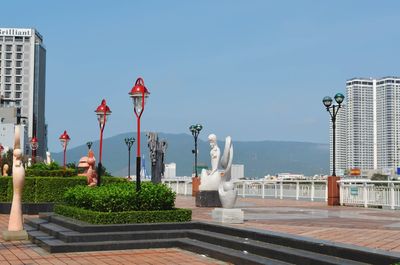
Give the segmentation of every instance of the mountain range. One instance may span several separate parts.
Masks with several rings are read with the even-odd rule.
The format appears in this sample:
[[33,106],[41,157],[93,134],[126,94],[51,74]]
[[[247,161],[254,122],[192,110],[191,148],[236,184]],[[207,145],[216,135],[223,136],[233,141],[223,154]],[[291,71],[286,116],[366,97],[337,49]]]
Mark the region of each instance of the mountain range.
[[[233,164],[244,164],[246,177],[258,178],[269,174],[273,175],[284,172],[295,173],[301,173],[309,176],[316,174],[327,174],[329,169],[329,145],[317,143],[281,141],[233,141],[234,153]],[[194,160],[194,156],[191,151],[194,147],[194,140],[192,135],[186,134],[182,134],[158,133],[159,139],[164,139],[168,142],[168,146],[165,157],[165,163],[176,163],[176,171],[177,176],[190,176],[192,172]],[[124,141],[126,137],[136,137],[136,133],[123,133],[103,140],[103,164],[109,172],[116,176],[126,176],[128,171],[128,149]],[[208,142],[198,139],[198,164],[210,166],[210,158],[209,154],[210,148]],[[77,164],[82,156],[87,155],[88,149],[85,143],[81,145],[67,150],[67,162],[73,162]],[[149,156],[146,133],[141,133],[141,149],[145,156],[146,160],[146,168],[150,175]],[[132,146],[131,153],[131,174],[135,175],[136,143]],[[52,158],[61,164],[63,160],[63,152],[52,153]],[[96,155],[98,154],[99,142],[94,140],[92,148]],[[217,141],[222,153],[224,148],[224,141]]]

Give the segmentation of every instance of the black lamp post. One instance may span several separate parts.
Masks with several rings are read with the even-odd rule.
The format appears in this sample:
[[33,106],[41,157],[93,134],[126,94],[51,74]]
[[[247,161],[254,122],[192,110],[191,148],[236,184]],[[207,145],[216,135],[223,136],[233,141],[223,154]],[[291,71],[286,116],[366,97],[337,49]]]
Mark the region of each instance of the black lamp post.
[[336,176],[335,166],[336,162],[335,160],[336,151],[335,147],[336,143],[335,144],[336,137],[335,133],[336,127],[335,123],[337,114],[344,100],[344,95],[340,93],[337,93],[334,97],[334,98],[338,105],[332,104],[333,101],[332,98],[328,96],[324,97],[322,101],[323,103],[330,115],[332,123],[333,149],[332,153],[333,157],[333,161],[332,176]]
[[128,179],[131,179],[130,174],[130,169],[131,161],[130,163],[131,155],[131,148],[135,141],[135,138],[131,137],[133,138],[125,138],[125,142],[128,148]]
[[93,143],[89,141],[89,142],[86,143],[86,144],[88,148],[88,150],[90,150]]
[[194,125],[191,125],[189,128],[194,138],[195,145],[195,149],[191,151],[195,156],[195,177],[198,177],[197,170],[197,157],[198,153],[197,142],[198,136],[200,132],[202,129],[202,125],[198,124]]

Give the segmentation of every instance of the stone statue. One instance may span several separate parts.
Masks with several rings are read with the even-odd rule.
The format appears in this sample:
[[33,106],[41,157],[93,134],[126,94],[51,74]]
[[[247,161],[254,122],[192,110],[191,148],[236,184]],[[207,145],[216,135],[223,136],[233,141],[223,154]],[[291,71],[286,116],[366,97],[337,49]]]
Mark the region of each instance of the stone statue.
[[20,240],[27,239],[27,234],[23,226],[22,204],[21,201],[24,184],[25,176],[25,170],[22,161],[22,153],[20,145],[20,125],[16,125],[15,128],[14,144],[13,159],[13,196],[11,209],[10,214],[8,227],[8,231],[3,231],[3,238],[6,240]]
[[9,166],[8,164],[4,164],[2,174],[2,176],[8,176]]
[[89,150],[88,156],[87,163],[89,166],[89,167],[86,174],[87,176],[87,180],[88,186],[92,187],[97,186],[97,174],[95,168],[95,164],[96,158],[95,160],[94,154],[92,150]]
[[220,162],[223,169],[224,167],[224,173],[221,179],[218,190],[221,203],[223,208],[233,208],[236,201],[237,195],[237,191],[234,186],[233,182],[231,180],[231,169],[233,158],[233,147],[232,142],[230,136],[226,137],[225,146],[224,152]]
[[51,153],[48,151],[46,151],[46,164],[49,165],[50,165],[52,161],[51,158]]
[[32,166],[32,159],[30,158],[28,158],[28,161],[27,166],[30,167]]
[[[223,208],[233,208],[236,201],[237,192],[231,179],[231,169],[233,158],[233,148],[232,141],[230,136],[226,137],[225,144],[224,152],[222,157],[220,160],[220,150],[217,144],[217,138],[215,134],[210,134],[208,137],[210,143],[211,171],[207,172],[204,168],[201,173],[201,183],[199,187],[199,191],[209,191],[218,190],[219,197]],[[219,166],[221,166],[222,170],[219,170]]]
[[210,143],[211,151],[210,149],[211,165],[211,171],[209,172],[205,169],[202,170],[201,175],[201,183],[199,187],[200,192],[201,191],[209,191],[218,190],[219,185],[221,181],[221,174],[218,170],[218,168],[220,157],[220,150],[217,144],[217,138],[215,134],[211,134],[207,137]]
[[165,154],[167,147],[167,142],[164,140],[159,141],[157,133],[149,132],[150,133],[147,133],[149,152],[150,150],[150,157],[152,168],[151,175],[151,179],[153,183],[161,183],[161,178],[163,177],[165,168],[164,161]]

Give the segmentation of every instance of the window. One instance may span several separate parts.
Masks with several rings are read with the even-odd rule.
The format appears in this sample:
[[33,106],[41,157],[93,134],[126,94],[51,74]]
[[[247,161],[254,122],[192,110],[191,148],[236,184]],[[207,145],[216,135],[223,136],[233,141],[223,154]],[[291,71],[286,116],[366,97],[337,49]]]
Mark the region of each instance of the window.
[[20,84],[16,84],[15,86],[15,90],[20,91],[22,87],[22,85]]
[[6,36],[5,39],[6,42],[12,42],[14,38],[11,36]]
[[23,42],[23,37],[21,37],[17,36],[16,38],[15,36],[15,41],[18,42]]
[[21,98],[22,94],[21,92],[15,92],[15,98]]
[[22,52],[23,50],[23,45],[17,45],[16,48],[17,53],[18,52]]
[[17,69],[15,70],[16,74],[17,75],[22,75],[22,69]]
[[11,68],[6,68],[5,71],[5,75],[11,75]]
[[21,61],[17,61],[16,63],[16,67],[22,67],[22,62]]
[[11,59],[12,54],[10,53],[6,53],[6,59]]
[[30,37],[25,37],[25,42],[29,42],[30,41]]
[[16,76],[15,79],[16,84],[17,83],[21,83],[22,81],[22,77],[20,76]]
[[5,98],[10,98],[11,96],[11,92],[5,92]]
[[16,59],[22,59],[22,55],[24,54],[21,53],[17,53],[16,55]]
[[5,84],[5,90],[11,90],[11,85],[9,84]]
[[5,67],[11,67],[12,61],[6,61],[5,63]]
[[5,78],[5,82],[8,83],[12,82],[11,81],[11,76],[6,76]]
[[12,51],[12,45],[6,45],[6,51]]

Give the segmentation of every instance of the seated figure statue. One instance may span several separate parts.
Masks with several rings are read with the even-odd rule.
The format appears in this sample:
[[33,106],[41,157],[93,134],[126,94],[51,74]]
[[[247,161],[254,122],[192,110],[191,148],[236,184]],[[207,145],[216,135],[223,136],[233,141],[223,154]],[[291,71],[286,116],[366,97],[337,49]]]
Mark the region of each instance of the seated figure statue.
[[87,176],[87,180],[88,186],[92,187],[97,186],[97,174],[95,168],[95,159],[94,154],[92,150],[90,150],[88,154],[87,165],[88,163],[89,167],[86,174]]
[[200,192],[201,191],[217,191],[220,183],[221,181],[221,174],[218,169],[219,162],[220,158],[220,150],[217,144],[217,138],[215,134],[211,134],[207,137],[210,143],[211,151],[210,149],[211,163],[211,171],[208,172],[207,170],[203,169],[201,172],[201,183],[199,187]]

